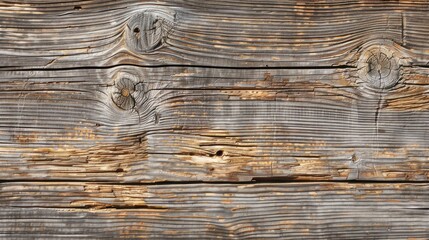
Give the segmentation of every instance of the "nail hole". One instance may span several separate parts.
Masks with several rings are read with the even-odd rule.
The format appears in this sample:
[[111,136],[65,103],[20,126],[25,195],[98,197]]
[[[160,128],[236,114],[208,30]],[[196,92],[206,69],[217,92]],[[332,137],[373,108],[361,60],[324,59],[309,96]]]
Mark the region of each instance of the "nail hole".
[[218,150],[216,153],[216,156],[223,156],[224,152],[222,150]]
[[81,10],[83,8],[80,6],[76,5],[75,7],[74,5],[74,10]]
[[118,168],[117,167],[116,172],[122,172],[125,171],[121,168]]

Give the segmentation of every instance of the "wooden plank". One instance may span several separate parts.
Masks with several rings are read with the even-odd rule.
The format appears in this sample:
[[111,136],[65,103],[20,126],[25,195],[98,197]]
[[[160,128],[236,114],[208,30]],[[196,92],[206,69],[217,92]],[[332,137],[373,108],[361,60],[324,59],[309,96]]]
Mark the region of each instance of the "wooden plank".
[[248,181],[257,178],[272,178],[320,180],[403,180],[426,181],[429,173],[428,108],[429,69],[403,66],[382,80],[383,88],[377,88],[378,71],[373,80],[372,71],[362,73],[358,63],[357,68],[319,69],[236,69],[183,67],[145,68],[126,66],[104,69],[86,69],[55,71],[0,71],[0,132],[0,179],[40,179],[60,180],[64,179],[133,182],[172,181]]
[[426,11],[428,5],[427,1],[282,1],[275,0],[265,1],[213,1],[203,4],[196,0],[188,1],[171,0],[160,2],[151,2],[131,0],[114,2],[98,1],[69,1],[65,2],[39,1],[30,3],[9,1],[0,4],[0,15],[2,26],[0,30],[0,60],[2,67],[19,68],[62,68],[92,66],[111,66],[119,64],[152,65],[185,65],[237,67],[296,67],[348,65],[353,56],[363,44],[374,41],[389,40],[406,47],[410,55],[416,56],[414,65],[428,62],[425,40],[429,34],[423,27],[428,18]]
[[98,183],[37,182],[1,183],[0,233],[2,237],[13,238],[32,238],[36,236],[44,238],[80,238],[101,239],[105,238],[172,239],[194,238],[203,239],[271,239],[275,238],[288,239],[366,239],[395,238],[425,239],[429,238],[429,213],[429,184],[404,183],[390,184],[370,183],[360,184],[315,182],[311,183],[247,184],[234,185],[226,184],[149,185],[145,186],[131,185],[114,185]]

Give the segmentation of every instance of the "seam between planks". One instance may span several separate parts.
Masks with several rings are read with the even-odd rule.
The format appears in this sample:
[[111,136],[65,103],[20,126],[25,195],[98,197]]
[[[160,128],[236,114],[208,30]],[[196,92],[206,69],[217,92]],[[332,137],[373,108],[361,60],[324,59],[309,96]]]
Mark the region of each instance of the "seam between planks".
[[0,185],[4,183],[96,183],[102,185],[110,185],[133,186],[144,186],[167,185],[192,185],[196,184],[219,185],[230,184],[235,185],[258,184],[267,184],[274,183],[279,184],[302,183],[329,183],[366,184],[429,184],[429,180],[420,181],[410,180],[411,181],[403,180],[334,180],[289,180],[281,180],[280,178],[270,179],[265,179],[263,177],[259,178],[252,178],[257,180],[247,181],[171,181],[149,182],[124,182],[92,180],[60,179],[39,180],[35,179],[24,179],[4,180],[0,180]]
[[221,66],[193,65],[188,65],[184,64],[178,65],[174,64],[160,65],[149,65],[127,64],[115,64],[117,65],[99,66],[92,66],[60,68],[20,68],[19,66],[9,67],[0,67],[0,71],[43,71],[47,72],[54,71],[80,70],[95,69],[108,69],[122,67],[154,68],[197,68],[220,69],[224,69],[247,70],[272,69],[289,69],[293,70],[306,69],[356,69],[356,66],[348,65],[322,66],[302,66],[298,67],[278,66],[255,67],[243,67]]

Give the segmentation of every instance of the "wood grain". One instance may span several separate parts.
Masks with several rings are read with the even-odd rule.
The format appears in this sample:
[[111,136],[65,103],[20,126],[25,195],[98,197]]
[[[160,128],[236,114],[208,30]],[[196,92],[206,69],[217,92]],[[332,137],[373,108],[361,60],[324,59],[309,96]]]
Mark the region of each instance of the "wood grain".
[[[19,68],[63,68],[92,66],[111,66],[120,64],[149,65],[186,65],[236,67],[286,67],[338,66],[347,65],[361,45],[372,41],[385,40],[392,41],[407,48],[411,55],[415,56],[413,64],[426,64],[428,58],[426,49],[428,33],[425,28],[428,18],[427,9],[429,5],[426,1],[282,1],[275,0],[265,1],[214,1],[202,4],[198,1],[176,1],[150,2],[133,0],[116,2],[96,1],[70,1],[66,2],[38,1],[29,3],[20,1],[8,1],[0,4],[0,15],[2,26],[0,30],[0,60],[2,67]],[[144,32],[145,26],[141,26],[142,31],[135,32],[134,21],[143,17],[153,20],[154,32]],[[145,47],[136,44],[156,44]]]
[[43,182],[1,183],[1,236],[11,238],[31,238],[36,235],[45,238],[78,238],[103,239],[108,238],[147,239],[180,239],[187,238],[210,239],[271,239],[275,238],[288,239],[330,239],[334,238],[361,239],[401,239],[405,236],[409,238],[422,239],[428,238],[429,185],[412,183],[384,184],[375,183],[357,184],[316,182],[311,183],[251,184],[230,185],[225,184],[149,185],[145,186],[131,185],[114,185],[97,183]]
[[0,97],[0,128],[2,138],[0,144],[0,179],[43,179],[58,180],[65,179],[132,182],[171,181],[249,181],[256,178],[271,178],[321,180],[405,180],[426,181],[428,176],[428,104],[429,69],[401,66],[399,82],[388,89],[375,89],[371,82],[363,81],[359,74],[359,68],[328,69],[234,69],[185,67],[143,68],[122,66],[108,69],[88,69],[53,71],[0,71],[2,93]]
[[429,239],[429,184],[429,100],[428,1],[396,1],[346,0],[334,1],[244,0],[86,1],[13,1],[0,1],[0,208],[0,239],[360,239]]

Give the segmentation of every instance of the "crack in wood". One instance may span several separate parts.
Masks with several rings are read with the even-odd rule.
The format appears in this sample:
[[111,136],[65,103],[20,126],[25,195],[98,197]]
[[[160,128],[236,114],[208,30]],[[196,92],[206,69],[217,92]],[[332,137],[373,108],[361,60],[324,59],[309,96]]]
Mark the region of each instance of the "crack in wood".
[[62,183],[66,184],[69,183],[73,184],[78,183],[88,183],[100,185],[136,186],[142,186],[185,185],[220,185],[224,184],[239,185],[253,184],[276,183],[336,183],[359,184],[404,184],[408,183],[413,184],[429,184],[429,180],[379,180],[357,179],[340,179],[336,180],[316,179],[302,179],[292,176],[269,176],[265,177],[254,177],[249,181],[168,181],[146,182],[120,182],[116,181],[84,180],[62,179],[39,180],[35,179],[13,179],[15,180],[0,179],[0,184],[15,183],[41,183],[39,184],[48,183]]
[[0,71],[21,72],[26,72],[24,71],[33,72],[49,72],[73,70],[88,70],[92,69],[96,70],[107,69],[111,69],[121,67],[136,67],[144,69],[155,68],[196,68],[219,69],[244,70],[301,70],[299,69],[305,70],[342,69],[356,69],[357,67],[353,65],[320,66],[286,66],[264,67],[244,67],[222,66],[202,65],[170,64],[150,65],[128,64],[113,64],[115,65],[93,66],[65,67],[59,68],[36,68],[4,67],[6,66],[0,67]]

